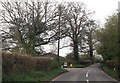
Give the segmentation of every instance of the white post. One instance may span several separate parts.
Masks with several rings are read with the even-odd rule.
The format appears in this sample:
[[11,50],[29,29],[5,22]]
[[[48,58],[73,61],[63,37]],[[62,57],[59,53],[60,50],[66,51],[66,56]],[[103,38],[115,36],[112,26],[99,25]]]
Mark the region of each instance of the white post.
[[117,68],[114,68],[114,72],[116,69]]

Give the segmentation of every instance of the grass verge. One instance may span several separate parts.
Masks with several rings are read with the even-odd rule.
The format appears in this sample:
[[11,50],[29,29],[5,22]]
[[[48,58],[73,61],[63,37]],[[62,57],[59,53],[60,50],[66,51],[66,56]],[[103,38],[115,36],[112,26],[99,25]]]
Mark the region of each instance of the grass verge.
[[62,73],[67,72],[67,70],[61,68],[57,68],[59,69],[55,69],[50,71],[34,71],[29,73],[23,74],[13,74],[7,75],[3,75],[4,81],[50,81],[51,80],[58,75]]
[[103,65],[103,71],[106,73],[110,76],[117,80],[118,80],[118,71],[113,69],[114,68],[111,68],[105,65]]

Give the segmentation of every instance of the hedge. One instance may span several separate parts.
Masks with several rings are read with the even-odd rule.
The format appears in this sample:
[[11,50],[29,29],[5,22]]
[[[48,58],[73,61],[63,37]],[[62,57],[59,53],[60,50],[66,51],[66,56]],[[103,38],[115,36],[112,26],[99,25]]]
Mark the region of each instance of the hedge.
[[52,61],[51,60],[50,58],[42,57],[33,57],[20,54],[16,53],[10,53],[2,52],[2,67],[3,73],[7,74],[12,73],[17,73],[15,72],[19,73],[23,73],[28,72],[34,70],[40,71],[43,70],[50,70],[50,68],[48,68],[50,64],[48,64]]

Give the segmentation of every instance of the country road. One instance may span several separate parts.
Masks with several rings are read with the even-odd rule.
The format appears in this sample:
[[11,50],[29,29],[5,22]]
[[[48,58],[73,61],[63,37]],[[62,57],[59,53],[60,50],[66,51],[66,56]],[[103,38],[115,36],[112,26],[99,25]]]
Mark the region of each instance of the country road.
[[101,66],[101,64],[99,63],[95,63],[97,64],[94,64],[88,67],[84,68],[65,68],[70,72],[65,73],[61,75],[60,75],[52,80],[53,81],[82,81],[79,83],[94,83],[92,82],[97,83],[105,83],[103,82],[108,83],[119,83],[114,79],[112,78],[102,71]]

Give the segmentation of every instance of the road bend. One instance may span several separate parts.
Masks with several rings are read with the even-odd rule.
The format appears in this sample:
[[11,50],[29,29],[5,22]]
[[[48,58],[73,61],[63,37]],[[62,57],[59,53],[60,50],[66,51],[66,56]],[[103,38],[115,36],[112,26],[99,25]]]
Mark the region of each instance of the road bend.
[[108,75],[104,72],[103,72],[101,68],[101,64],[100,63],[96,63],[94,64],[89,66],[85,68],[65,68],[70,72],[65,73],[61,75],[60,75],[52,80],[53,81],[73,81],[81,83],[105,83],[103,82],[108,83],[120,83],[118,82],[114,79]]

